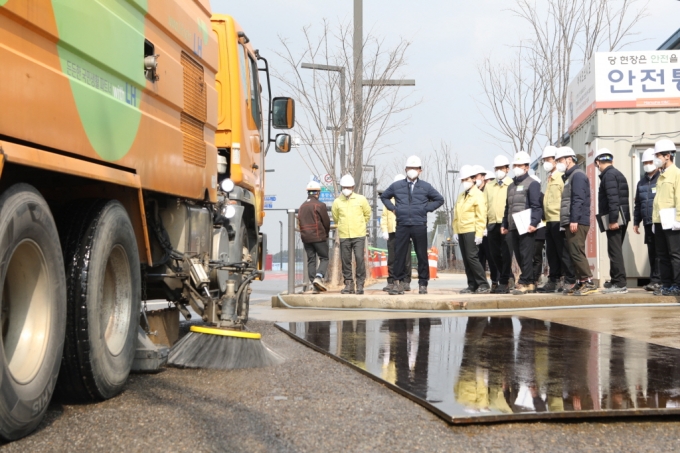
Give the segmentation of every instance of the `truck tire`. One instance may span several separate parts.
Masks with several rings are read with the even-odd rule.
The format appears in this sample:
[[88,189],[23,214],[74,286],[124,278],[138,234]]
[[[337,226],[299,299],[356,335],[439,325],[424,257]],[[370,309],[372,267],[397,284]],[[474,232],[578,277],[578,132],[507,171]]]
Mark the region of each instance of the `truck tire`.
[[0,285],[1,307],[0,324],[1,328],[0,347],[0,439],[15,440],[28,434],[36,428],[44,416],[53,393],[58,376],[65,336],[66,288],[62,254],[57,228],[47,203],[37,190],[26,184],[16,184],[5,191],[0,198]]
[[127,213],[119,201],[97,200],[77,204],[66,209],[59,224],[66,266],[68,308],[67,313],[66,340],[58,384],[59,394],[70,401],[98,401],[108,399],[121,392],[128,378],[136,350],[137,327],[139,323],[141,291],[141,271],[135,234]]

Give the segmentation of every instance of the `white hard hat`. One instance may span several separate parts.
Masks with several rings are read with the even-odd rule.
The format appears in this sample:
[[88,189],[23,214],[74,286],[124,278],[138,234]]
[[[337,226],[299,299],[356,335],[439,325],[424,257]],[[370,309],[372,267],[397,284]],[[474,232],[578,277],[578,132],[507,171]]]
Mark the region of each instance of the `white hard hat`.
[[675,152],[677,151],[676,146],[671,140],[667,139],[659,139],[655,144],[655,155],[656,153],[671,152]]
[[495,179],[495,175],[494,172],[487,171],[486,173],[485,180],[488,180]]
[[609,149],[605,148],[601,148],[599,149],[598,149],[595,155],[594,159],[597,160],[601,157],[607,155],[612,156],[612,160],[613,158],[613,154]]
[[576,156],[574,150],[570,147],[565,147],[567,146],[558,148],[555,158],[557,160],[563,157],[574,157]]
[[397,174],[394,178],[393,182],[395,182],[400,181],[405,179],[405,176],[401,174]]
[[494,162],[494,167],[501,167],[508,166],[510,165],[509,161],[507,157],[503,155],[499,155],[495,157]]
[[476,173],[474,167],[470,165],[465,165],[463,166],[462,166],[459,172],[459,179],[463,180],[472,177],[479,173]]
[[549,145],[544,150],[541,158],[544,159],[550,157],[555,157],[558,150],[555,146]]
[[422,167],[421,161],[419,157],[418,157],[414,155],[408,158],[406,162],[406,167],[413,167],[418,168]]
[[523,152],[516,153],[513,158],[513,165],[524,165],[524,164],[528,165],[531,163],[531,159],[528,153],[521,151]]
[[310,181],[307,186],[306,189],[308,191],[319,191],[322,189],[321,188],[320,184],[316,181]]
[[355,186],[355,182],[354,178],[350,175],[343,175],[340,181],[340,186],[343,187],[353,187]]
[[480,165],[475,165],[474,164],[473,169],[475,175],[481,174],[485,174],[487,173],[485,169]]
[[643,153],[642,158],[642,162],[646,162],[653,161],[655,156],[655,148],[647,148]]

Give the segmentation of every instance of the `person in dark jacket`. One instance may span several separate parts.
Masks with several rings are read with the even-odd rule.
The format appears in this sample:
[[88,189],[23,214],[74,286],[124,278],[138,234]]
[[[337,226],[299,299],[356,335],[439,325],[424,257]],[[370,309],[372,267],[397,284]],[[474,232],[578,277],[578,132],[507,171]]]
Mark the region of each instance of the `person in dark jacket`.
[[[543,273],[543,267],[544,261],[543,252],[545,248],[546,240],[546,228],[542,227],[537,229],[535,237],[535,243],[533,261],[532,259],[535,285],[536,290],[538,291],[538,284],[540,283],[540,279]],[[544,194],[541,190],[540,197],[540,202],[541,206],[544,206]],[[541,180],[535,174],[530,176],[540,184],[541,184]],[[541,219],[544,223],[545,218]]]
[[625,176],[613,166],[613,155],[611,151],[605,148],[600,148],[595,155],[595,165],[600,172],[600,184],[598,192],[599,216],[606,231],[610,269],[611,284],[603,290],[603,293],[627,293],[626,273],[622,247],[630,217],[629,202],[629,188]]
[[[407,178],[401,181],[394,182],[381,194],[381,200],[385,208],[395,213],[397,225],[395,235],[395,283],[389,294],[404,294],[402,283],[405,277],[405,264],[409,247],[409,241],[412,240],[418,262],[419,294],[426,294],[430,275],[427,251],[427,214],[436,210],[444,203],[444,198],[428,183],[418,178],[422,171],[420,159],[416,156],[412,156],[407,159],[406,168]],[[390,200],[395,198],[395,204]]]
[[634,214],[633,229],[636,234],[640,234],[639,226],[642,221],[644,232],[644,242],[647,246],[650,266],[650,283],[643,288],[648,291],[654,291],[659,289],[661,285],[659,270],[659,265],[656,253],[655,235],[652,230],[653,222],[652,216],[653,212],[653,204],[656,193],[656,187],[660,172],[654,164],[654,148],[650,148],[643,152],[642,159],[643,168],[645,173],[637,184],[636,192],[634,202]]
[[560,227],[565,230],[568,251],[571,257],[577,282],[574,286],[565,288],[563,294],[568,295],[584,296],[596,292],[597,288],[592,281],[592,273],[587,259],[585,244],[590,226],[590,183],[586,174],[576,165],[577,159],[573,150],[569,147],[560,147],[555,156],[557,172],[563,173],[564,187],[560,209]]
[[[500,233],[510,235],[513,247],[513,252],[520,267],[521,273],[516,286],[512,293],[518,295],[535,292],[533,265],[536,232],[543,216],[540,184],[528,175],[531,159],[527,152],[518,152],[512,160],[514,177],[513,181],[508,188],[506,204]],[[530,209],[530,223],[525,234],[520,234],[514,215]]]
[[[327,206],[318,200],[321,189],[319,182],[311,181],[307,186],[308,198],[300,207],[298,213],[298,224],[308,263],[308,270],[309,280],[313,282],[314,292],[327,291],[324,281],[329,263],[329,255],[328,234],[330,230],[330,220]],[[317,268],[317,257],[319,261]]]

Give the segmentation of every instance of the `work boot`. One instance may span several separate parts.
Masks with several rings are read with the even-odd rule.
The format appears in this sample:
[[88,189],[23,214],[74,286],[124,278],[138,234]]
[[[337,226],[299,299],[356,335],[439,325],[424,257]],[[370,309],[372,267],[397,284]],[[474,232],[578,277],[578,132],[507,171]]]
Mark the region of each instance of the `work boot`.
[[402,282],[403,291],[411,291],[410,282],[404,282],[403,284]]
[[490,287],[486,285],[484,285],[477,288],[477,290],[473,293],[478,294],[488,294],[492,291]]
[[620,287],[617,285],[613,285],[608,288],[603,289],[601,293],[608,294],[623,294],[628,292],[628,290],[626,286]]
[[341,294],[353,294],[355,293],[353,281],[349,280],[347,281],[345,281],[345,287],[341,290]]
[[361,283],[357,283],[356,292],[356,294],[360,295],[364,294],[364,284],[362,281]]
[[544,286],[537,289],[538,292],[547,293],[552,293],[556,292],[557,288],[557,283],[552,281],[548,281]]
[[578,290],[574,291],[574,296],[585,296],[594,293],[596,293],[598,290],[597,286],[591,281],[587,281],[585,282],[581,282],[580,286]]
[[460,291],[460,294],[473,294],[476,290],[477,289],[470,287],[468,287]]
[[500,283],[497,288],[495,292],[495,294],[509,294],[510,290],[509,289],[509,285]]
[[492,282],[492,284],[489,292],[493,294],[494,293],[496,293],[497,287],[498,289],[499,283],[497,282]]
[[327,291],[327,287],[325,286],[322,278],[320,277],[316,277],[313,281],[313,285],[315,289],[316,289],[320,292],[324,292]]
[[391,295],[403,295],[404,291],[402,285],[400,281],[395,281],[392,288],[389,293]]
[[419,285],[419,294],[427,294],[427,286],[423,285]]
[[393,287],[394,285],[394,283],[389,283],[388,281],[388,283],[383,289],[383,291],[389,292]]
[[644,290],[647,291],[653,292],[658,290],[661,286],[659,283],[651,283],[651,281],[648,285],[644,286]]

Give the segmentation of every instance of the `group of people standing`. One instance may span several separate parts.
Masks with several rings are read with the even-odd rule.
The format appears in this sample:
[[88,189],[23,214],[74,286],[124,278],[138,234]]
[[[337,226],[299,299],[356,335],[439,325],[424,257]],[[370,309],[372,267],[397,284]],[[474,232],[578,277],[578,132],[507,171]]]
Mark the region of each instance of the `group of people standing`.
[[[489,181],[488,172],[479,166],[464,165],[458,174],[464,188],[457,201],[454,216],[454,241],[459,243],[469,286],[462,293],[511,293],[519,295],[538,291],[583,296],[597,292],[586,253],[586,239],[591,226],[591,192],[589,178],[579,166],[575,152],[570,147],[547,146],[541,159],[548,176],[543,193],[539,178],[529,175],[530,157],[525,151],[515,154],[512,163],[504,156],[497,156],[494,161],[494,179]],[[642,154],[644,175],[637,184],[634,201],[633,230],[639,235],[642,222],[650,265],[650,283],[644,287],[656,295],[680,295],[680,171],[674,164],[676,146],[671,140],[663,139]],[[601,231],[606,232],[608,256],[610,261],[610,280],[604,284],[603,293],[624,293],[628,291],[623,252],[623,244],[628,225],[631,221],[629,187],[626,177],[615,167],[613,153],[604,147],[595,153],[595,165],[600,177],[597,220]],[[544,245],[549,267],[548,282],[539,288],[538,282],[542,274],[543,250]],[[519,265],[520,275],[513,289],[512,256]],[[488,259],[491,279],[490,285],[483,264]]]
[[[542,191],[540,178],[529,174],[530,156],[524,152],[516,153],[511,161],[501,154],[495,158],[493,174],[478,165],[465,165],[458,171],[463,190],[456,201],[453,218],[454,242],[459,243],[468,285],[461,293],[527,294],[535,291],[583,296],[597,292],[586,253],[586,239],[591,226],[591,188],[589,178],[579,165],[575,152],[569,147],[547,146],[540,158],[548,177]],[[674,163],[676,145],[668,139],[661,139],[642,155],[644,175],[636,185],[632,220],[634,233],[645,235],[651,271],[649,284],[644,288],[656,295],[680,295],[680,171]],[[429,271],[427,252],[427,214],[439,208],[445,202],[440,193],[420,177],[423,168],[418,156],[410,156],[405,166],[406,176],[397,175],[392,183],[380,196],[384,207],[380,230],[388,244],[388,286],[384,289],[394,296],[410,290],[412,246],[417,257],[419,294],[427,294]],[[601,231],[606,232],[611,279],[604,284],[603,293],[624,293],[628,291],[622,244],[631,221],[629,187],[626,177],[615,167],[613,153],[604,147],[596,152],[595,163],[600,179],[597,220]],[[372,213],[366,197],[354,192],[354,179],[349,174],[341,177],[342,194],[333,201],[331,212],[338,229],[344,286],[342,294],[363,294],[366,275],[364,262],[366,227]],[[330,220],[326,206],[318,200],[321,187],[315,181],[307,186],[308,198],[299,209],[298,221],[308,260],[308,270],[315,292],[326,291],[324,280],[328,265],[328,236]],[[548,280],[541,288],[537,285],[542,274],[544,246],[549,268]],[[512,269],[513,255],[521,269],[516,280]],[[489,267],[491,284],[486,276],[486,262]]]

